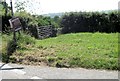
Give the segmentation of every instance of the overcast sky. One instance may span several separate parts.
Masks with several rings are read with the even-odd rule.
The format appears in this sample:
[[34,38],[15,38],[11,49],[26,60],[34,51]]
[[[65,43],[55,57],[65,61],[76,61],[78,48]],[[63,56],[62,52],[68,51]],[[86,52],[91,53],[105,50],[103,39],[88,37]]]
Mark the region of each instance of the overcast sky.
[[[31,7],[27,8],[27,11],[33,10],[35,12],[33,13],[40,14],[54,13],[63,12],[78,11],[98,11],[111,10],[118,9],[118,3],[120,0],[28,0],[31,1],[32,5],[28,5]],[[16,3],[14,2],[18,0],[13,0],[13,4]],[[10,0],[5,0],[9,3]],[[23,1],[25,0],[20,0]],[[15,12],[15,9],[14,10]]]

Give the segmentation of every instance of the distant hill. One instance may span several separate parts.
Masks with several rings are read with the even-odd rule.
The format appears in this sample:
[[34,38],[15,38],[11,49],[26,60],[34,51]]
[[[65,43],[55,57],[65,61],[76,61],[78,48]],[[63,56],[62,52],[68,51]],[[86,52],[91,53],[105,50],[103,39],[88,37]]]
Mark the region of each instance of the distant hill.
[[57,16],[61,17],[64,13],[50,13],[46,14],[43,14],[43,16],[50,16],[51,18],[55,18],[53,17]]
[[[66,13],[62,12],[60,13],[53,13],[43,14],[43,16],[50,16],[52,18],[56,17],[54,16],[59,16],[60,17]],[[115,12],[119,10],[105,10],[103,11],[93,11],[95,12],[104,13],[108,14],[106,13]],[[69,13],[69,12],[68,11],[68,13]],[[79,13],[79,12],[78,11],[78,13]]]

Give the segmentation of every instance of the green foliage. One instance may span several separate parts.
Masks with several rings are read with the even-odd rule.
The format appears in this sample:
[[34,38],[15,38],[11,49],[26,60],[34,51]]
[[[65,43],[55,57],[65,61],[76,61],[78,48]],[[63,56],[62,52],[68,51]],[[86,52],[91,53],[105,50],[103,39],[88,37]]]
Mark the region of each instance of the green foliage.
[[6,2],[5,1],[1,1],[0,4],[0,16],[6,16],[10,15],[10,8]]
[[0,6],[0,16],[4,15],[4,7],[1,3]]
[[113,32],[120,32],[119,29],[120,31],[119,23],[120,23],[119,19],[120,21],[117,11],[112,11],[107,13],[103,12],[74,12],[66,13],[62,18],[61,23],[61,27],[63,28],[62,32],[64,33],[79,32],[104,32],[108,33]]
[[45,17],[41,16],[39,17],[40,16],[37,17],[38,21],[38,26],[41,26],[50,25],[51,20],[50,17]]
[[24,46],[33,44],[34,46],[35,42],[35,39],[29,35],[27,35],[23,33],[21,33],[21,34],[18,41],[17,40],[18,46],[18,48],[20,48]]
[[[2,48],[1,49],[2,51],[1,52],[2,52],[1,54],[3,54],[1,55],[2,56],[2,60],[3,62],[6,62],[7,59],[7,53],[8,51],[12,51],[12,50],[10,50],[10,49],[13,49],[9,47],[11,46],[11,43],[10,43],[12,39],[12,35],[10,34],[9,35],[6,35],[6,34],[1,34],[1,37],[2,37],[1,43],[2,42]],[[8,50],[9,49],[9,50]]]
[[20,12],[15,12],[15,14],[13,14],[17,17],[27,18],[25,19],[29,18],[32,18],[32,16],[28,13],[26,11],[22,11]]
[[25,10],[26,5],[25,7],[26,2],[24,1],[22,2],[18,0],[17,2],[16,0],[15,7],[17,9],[16,12],[24,12]]
[[[10,14],[11,16],[10,12],[10,8],[6,2],[5,1],[1,1],[0,4],[0,17],[2,18],[2,32],[8,33],[9,31],[9,21],[7,21],[11,18]],[[2,16],[3,17],[1,17],[1,16]]]
[[60,24],[61,18],[59,16],[55,16],[53,19],[54,23],[54,25],[56,28],[60,28]]
[[10,33],[10,25],[8,20],[12,18],[11,16],[2,16],[2,32],[5,33]]
[[33,26],[41,26],[50,25],[54,25],[55,23],[50,17],[46,17],[41,15],[40,16],[36,15],[32,15],[26,12],[27,11],[23,11],[21,12],[17,12],[16,11],[15,16],[20,17],[24,22],[25,20],[29,27],[30,26],[32,25]]

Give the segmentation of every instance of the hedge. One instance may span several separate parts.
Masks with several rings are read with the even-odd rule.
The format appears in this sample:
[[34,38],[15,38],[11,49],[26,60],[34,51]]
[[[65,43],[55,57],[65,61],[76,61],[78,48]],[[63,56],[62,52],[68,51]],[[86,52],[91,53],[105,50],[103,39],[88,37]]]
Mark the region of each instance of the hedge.
[[108,13],[92,12],[74,12],[66,13],[63,17],[61,21],[62,33],[69,33],[73,32],[71,33],[82,32],[104,32],[108,33],[115,32],[120,32],[120,16],[117,15],[119,14],[115,11],[113,11]]

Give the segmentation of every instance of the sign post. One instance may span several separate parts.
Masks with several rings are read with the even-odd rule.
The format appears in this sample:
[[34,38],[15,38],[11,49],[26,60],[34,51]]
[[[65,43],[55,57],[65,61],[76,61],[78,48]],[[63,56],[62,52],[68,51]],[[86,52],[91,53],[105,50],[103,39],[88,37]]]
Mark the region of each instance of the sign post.
[[11,10],[12,19],[9,20],[10,25],[13,30],[13,39],[16,43],[16,32],[18,32],[20,36],[20,32],[19,30],[21,30],[21,24],[19,18],[14,18],[13,8],[12,1],[12,0],[10,0]]
[[14,15],[13,10],[12,1],[13,0],[10,0],[11,10],[12,18]]
[[[10,0],[11,10],[12,19],[14,16],[13,9],[12,0]],[[14,30],[13,34],[13,38],[16,43],[16,35]],[[10,22],[10,21],[9,20],[9,22]],[[10,24],[11,26],[11,23]]]

